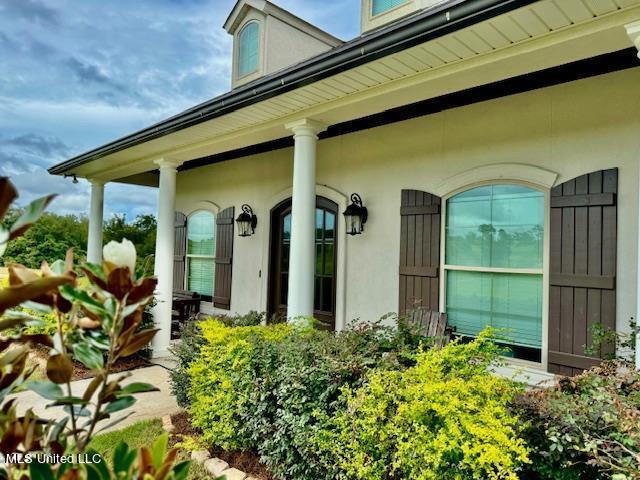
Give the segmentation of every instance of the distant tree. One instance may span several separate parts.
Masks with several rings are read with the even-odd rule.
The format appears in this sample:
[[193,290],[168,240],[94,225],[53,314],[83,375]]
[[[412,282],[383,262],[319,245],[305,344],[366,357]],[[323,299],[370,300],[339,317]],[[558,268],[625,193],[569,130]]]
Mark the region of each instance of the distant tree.
[[[30,268],[39,268],[44,259],[50,263],[58,259],[63,259],[68,249],[73,247],[76,263],[86,260],[86,249],[88,233],[88,220],[85,216],[67,215],[60,215],[52,213],[45,213],[35,225],[23,236],[16,239],[10,243],[5,254],[0,261],[0,265],[7,265],[11,263],[19,263]],[[123,237],[133,242],[138,253],[138,258],[142,262],[155,251],[156,220],[153,215],[138,215],[133,222],[127,223],[125,215],[116,215],[104,223],[104,243],[112,240],[121,241]],[[19,217],[20,209],[12,209],[7,214],[3,222],[3,226],[8,227]]]
[[[10,243],[5,254],[2,259],[4,265],[17,262],[30,268],[39,268],[43,260],[52,262],[58,259],[64,259],[67,249],[73,248],[76,262],[82,260],[86,257],[88,222],[86,218],[73,215],[59,215],[52,213],[45,213],[37,223],[23,236]],[[4,222],[7,226],[12,224],[18,216],[21,211],[16,209],[9,212]]]

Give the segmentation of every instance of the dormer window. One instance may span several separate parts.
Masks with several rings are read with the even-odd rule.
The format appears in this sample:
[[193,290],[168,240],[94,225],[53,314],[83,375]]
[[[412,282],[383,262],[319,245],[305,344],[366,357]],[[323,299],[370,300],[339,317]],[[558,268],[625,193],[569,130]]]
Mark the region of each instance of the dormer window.
[[242,77],[258,70],[259,65],[260,27],[258,21],[251,21],[244,26],[238,36],[238,77]]
[[388,11],[407,2],[409,0],[372,0],[372,16],[379,15]]

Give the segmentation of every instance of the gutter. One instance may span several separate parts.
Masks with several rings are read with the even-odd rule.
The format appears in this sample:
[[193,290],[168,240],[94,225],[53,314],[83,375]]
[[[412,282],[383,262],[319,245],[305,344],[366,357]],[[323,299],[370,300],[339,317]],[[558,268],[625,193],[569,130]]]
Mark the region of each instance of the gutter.
[[70,172],[74,168],[106,156],[219,117],[234,111],[316,82],[323,79],[469,26],[536,2],[539,0],[453,0],[439,5],[359,37],[329,51],[276,73],[268,75],[137,132],[53,166],[48,170],[50,174],[60,175]]

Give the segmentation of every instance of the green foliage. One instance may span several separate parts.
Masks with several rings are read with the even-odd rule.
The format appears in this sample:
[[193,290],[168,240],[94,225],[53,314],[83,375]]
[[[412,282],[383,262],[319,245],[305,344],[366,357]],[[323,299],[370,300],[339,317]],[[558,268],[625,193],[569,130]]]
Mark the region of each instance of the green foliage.
[[[188,393],[190,388],[191,382],[188,371],[191,364],[199,355],[201,347],[204,341],[200,327],[200,322],[186,322],[181,326],[180,335],[180,342],[171,347],[171,351],[175,356],[178,361],[177,367],[171,371],[170,375],[172,392],[176,397],[178,404],[185,409],[189,404],[189,397]],[[216,315],[215,319],[226,326],[232,327],[249,326],[257,326],[263,323],[266,317],[266,313],[261,313],[252,311],[245,315],[232,316],[224,315]]]
[[[23,235],[10,242],[4,255],[0,261],[4,265],[15,263],[21,264],[29,268],[39,269],[43,261],[51,262],[60,258],[64,258],[68,249],[73,248],[75,261],[79,262],[85,258],[88,233],[88,220],[85,216],[65,215],[60,215],[53,213],[44,213],[36,223]],[[116,215],[104,223],[104,238],[105,244],[112,240],[120,241],[124,237],[133,242],[138,253],[138,261],[140,267],[148,257],[153,255],[155,250],[155,243],[156,221],[154,215],[139,215],[133,222],[127,223],[125,216]],[[25,209],[11,209],[6,216],[1,226],[6,229],[16,221],[20,215],[24,213]]]
[[[51,262],[60,258],[65,258],[66,252],[69,248],[73,248],[76,262],[86,255],[88,223],[87,218],[70,215],[59,215],[51,213],[45,213],[25,234],[10,243],[2,259],[5,265],[12,263],[18,263],[30,268],[39,268],[43,261]],[[12,223],[23,210],[11,210],[5,219],[6,224]]]
[[239,433],[242,422],[240,415],[244,405],[248,401],[250,386],[246,379],[253,377],[252,354],[260,342],[281,340],[292,331],[291,327],[286,325],[263,327],[228,327],[214,319],[203,321],[200,325],[205,344],[201,346],[199,357],[189,365],[188,372],[192,382],[189,388],[190,412],[194,426],[201,429],[205,441],[229,450],[249,448],[250,444],[248,437]]
[[496,360],[497,350],[486,334],[469,344],[453,343],[442,349],[432,349],[418,355],[416,366],[403,371],[377,371],[371,374],[367,383],[359,389],[344,388],[347,407],[330,416],[324,416],[324,428],[317,431],[314,438],[317,447],[323,454],[326,468],[336,465],[343,473],[341,478],[374,480],[410,478],[414,480],[460,479],[517,479],[521,466],[528,461],[527,448],[518,435],[518,419],[509,413],[508,404],[518,389],[512,382],[494,376],[487,372],[488,363]]
[[314,432],[319,427],[318,414],[330,417],[345,406],[340,391],[346,386],[355,387],[362,385],[371,369],[390,370],[403,368],[402,357],[397,354],[397,332],[390,328],[375,323],[358,325],[338,334],[310,329],[297,329],[279,342],[261,343],[254,351],[254,378],[245,380],[250,387],[249,400],[243,404],[241,412],[241,434],[249,438],[263,461],[278,478],[315,479],[333,479],[335,472],[332,464],[324,464],[312,439]]
[[609,360],[617,359],[631,361],[636,348],[636,333],[638,326],[635,320],[629,322],[629,332],[620,332],[614,329],[609,328],[600,323],[592,324],[591,331],[592,341],[591,345],[585,346],[585,354],[598,357],[603,347],[608,347],[611,352],[603,357],[599,357]]
[[604,479],[616,474],[627,480],[640,479],[640,375],[632,365],[619,362],[611,362],[575,377],[562,379],[555,388],[530,392],[517,398],[515,408],[527,425],[526,438],[532,449],[532,470],[546,479],[559,480]]

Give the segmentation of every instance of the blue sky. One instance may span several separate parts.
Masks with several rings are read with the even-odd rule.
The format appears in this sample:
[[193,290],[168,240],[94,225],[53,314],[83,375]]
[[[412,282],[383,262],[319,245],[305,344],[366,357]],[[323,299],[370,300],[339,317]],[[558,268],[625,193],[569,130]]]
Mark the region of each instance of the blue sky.
[[[87,214],[89,187],[84,180],[75,185],[69,180],[51,176],[45,171],[49,166],[141,128],[228,90],[230,85],[231,37],[221,28],[235,0],[0,0],[0,175],[10,177],[19,188],[22,203],[47,193],[60,193],[50,209],[62,213]],[[274,0],[277,4],[345,40],[358,35],[360,0]],[[105,196],[105,215],[125,213],[130,220],[138,214],[156,212],[156,189],[108,184]]]

